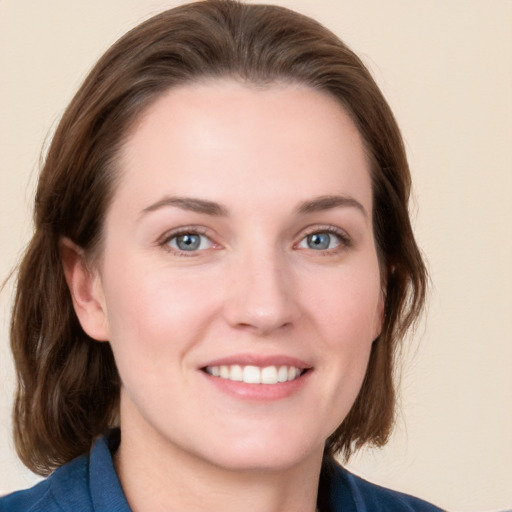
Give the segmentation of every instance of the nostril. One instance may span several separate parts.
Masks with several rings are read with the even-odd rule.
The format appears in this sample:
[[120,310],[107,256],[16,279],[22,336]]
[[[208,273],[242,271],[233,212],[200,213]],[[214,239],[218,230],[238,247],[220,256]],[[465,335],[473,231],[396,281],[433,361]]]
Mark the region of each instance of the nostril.
[[251,323],[247,322],[240,322],[233,327],[243,330],[247,330],[256,333],[261,336],[266,336],[275,332],[278,331],[284,330],[292,326],[292,322],[285,322],[281,323],[278,321],[269,321],[269,319],[265,319],[263,320],[260,318]]
[[280,272],[275,262],[264,265],[261,257],[257,263],[245,265],[240,261],[238,271],[233,276],[233,280],[230,284],[226,300],[223,305],[225,318],[232,327],[251,331],[260,335],[265,335],[278,330],[290,328],[299,319],[297,298],[293,292],[293,284],[290,280],[287,273]]

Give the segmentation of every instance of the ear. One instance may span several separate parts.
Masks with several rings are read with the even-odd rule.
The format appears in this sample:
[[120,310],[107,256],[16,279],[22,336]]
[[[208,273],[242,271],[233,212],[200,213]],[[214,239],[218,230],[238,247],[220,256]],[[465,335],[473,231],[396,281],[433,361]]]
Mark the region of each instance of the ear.
[[62,238],[59,243],[60,254],[66,281],[72,298],[73,306],[83,330],[92,338],[98,341],[109,341],[109,333],[105,302],[101,280],[97,270],[91,270],[87,264],[83,249],[66,238]]

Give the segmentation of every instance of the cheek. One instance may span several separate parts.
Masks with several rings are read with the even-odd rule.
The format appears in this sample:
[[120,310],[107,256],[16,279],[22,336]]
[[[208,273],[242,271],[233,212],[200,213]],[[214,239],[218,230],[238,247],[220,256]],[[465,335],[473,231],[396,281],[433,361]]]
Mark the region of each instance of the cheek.
[[308,300],[311,305],[310,309],[314,314],[320,327],[329,331],[331,337],[337,338],[339,343],[348,345],[352,341],[367,341],[370,345],[376,336],[376,326],[380,323],[381,311],[381,295],[379,274],[370,267],[366,271],[341,273],[337,276],[331,276],[330,280],[323,281],[328,284],[322,288],[318,288],[309,294]]
[[212,289],[213,283],[205,283],[205,277],[197,273],[193,275],[189,272],[170,272],[164,265],[150,265],[147,261],[142,264],[132,261],[125,264],[119,262],[115,265],[111,265],[104,291],[111,342],[116,358],[129,358],[131,363],[140,363],[143,359],[162,360],[162,351],[166,350],[178,353],[201,336],[203,326],[214,313],[216,306],[212,294],[205,293],[205,289]]
[[[315,325],[323,340],[322,348],[324,361],[332,382],[329,389],[334,395],[326,393],[334,403],[338,410],[343,410],[346,405],[351,405],[357,394],[364,378],[373,342],[379,333],[381,312],[380,303],[380,282],[379,273],[369,266],[364,271],[348,273],[330,281],[328,287],[321,293],[317,291],[309,297],[311,306],[310,310],[314,311]],[[339,388],[344,390],[342,397],[338,392]],[[345,405],[339,409],[339,401]]]

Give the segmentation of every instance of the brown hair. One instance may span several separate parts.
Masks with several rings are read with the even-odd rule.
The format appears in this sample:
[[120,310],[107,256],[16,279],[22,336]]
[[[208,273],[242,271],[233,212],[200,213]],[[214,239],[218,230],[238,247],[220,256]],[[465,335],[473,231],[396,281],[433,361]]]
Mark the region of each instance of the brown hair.
[[395,393],[392,374],[397,343],[417,317],[425,300],[426,272],[412,233],[408,212],[410,176],[401,135],[387,103],[361,60],[327,29],[311,19],[279,6],[245,5],[229,0],[207,0],[167,10],[134,28],[113,45],[97,63],[64,113],[45,158],[35,199],[35,232],[20,265],[11,326],[11,342],[17,371],[18,385],[14,411],[14,436],[20,458],[32,470],[43,475],[90,449],[91,441],[114,423],[118,408],[119,378],[109,343],[97,343],[84,333],[75,315],[63,272],[59,251],[59,240],[66,236],[90,254],[101,245],[102,225],[110,198],[115,191],[116,157],[127,133],[142,111],[168,88],[209,77],[230,77],[255,83],[282,81],[299,83],[329,93],[342,103],[362,134],[372,161],[374,231],[381,263],[386,296],[383,331],[373,345],[368,369],[361,391],[347,417],[327,442],[329,452],[343,452],[346,456],[365,443],[384,445],[394,423]]

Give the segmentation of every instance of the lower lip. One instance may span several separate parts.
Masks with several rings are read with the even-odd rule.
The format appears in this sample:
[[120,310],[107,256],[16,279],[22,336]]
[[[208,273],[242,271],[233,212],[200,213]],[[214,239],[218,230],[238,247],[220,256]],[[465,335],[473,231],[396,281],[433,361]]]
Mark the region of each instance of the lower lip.
[[212,376],[205,372],[201,372],[208,381],[218,389],[223,392],[236,398],[251,401],[272,401],[287,398],[298,392],[308,381],[312,371],[309,370],[296,379],[282,383],[270,384],[250,384],[239,381],[234,381]]

